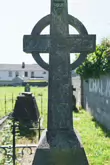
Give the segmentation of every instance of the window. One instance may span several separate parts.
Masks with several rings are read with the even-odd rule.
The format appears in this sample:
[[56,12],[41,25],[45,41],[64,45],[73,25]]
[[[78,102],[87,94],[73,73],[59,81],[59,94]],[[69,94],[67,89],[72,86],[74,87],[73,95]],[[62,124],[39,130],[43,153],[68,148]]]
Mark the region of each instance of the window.
[[12,77],[12,71],[9,71],[9,77]]
[[26,77],[28,77],[28,72],[26,70],[24,73],[25,78]]
[[19,72],[17,70],[15,73],[16,78],[18,75],[19,77]]
[[34,72],[32,70],[31,74],[31,78],[34,78]]
[[43,73],[44,74],[46,74],[45,70]]

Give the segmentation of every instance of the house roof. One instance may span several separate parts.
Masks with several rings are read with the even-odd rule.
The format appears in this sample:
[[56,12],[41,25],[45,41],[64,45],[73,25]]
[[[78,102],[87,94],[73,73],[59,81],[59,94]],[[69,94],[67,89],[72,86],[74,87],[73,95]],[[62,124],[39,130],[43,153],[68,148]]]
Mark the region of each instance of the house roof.
[[14,82],[23,82],[23,78],[19,76],[16,77],[11,80]]
[[41,70],[45,70],[42,68],[37,64],[25,64],[25,68],[22,68],[22,64],[0,64],[0,71],[3,70],[7,71],[5,70],[12,71],[18,71],[22,70],[26,71],[31,70],[32,71]]

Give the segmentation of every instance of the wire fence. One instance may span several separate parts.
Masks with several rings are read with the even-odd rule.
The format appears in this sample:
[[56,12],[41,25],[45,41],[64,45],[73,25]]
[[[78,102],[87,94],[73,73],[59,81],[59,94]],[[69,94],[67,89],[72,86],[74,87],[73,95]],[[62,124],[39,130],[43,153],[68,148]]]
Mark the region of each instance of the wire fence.
[[[13,112],[16,100],[17,100],[17,96],[19,96],[14,94],[15,93],[10,93],[10,96],[9,94],[7,95],[5,94],[4,96],[0,97],[0,119],[3,117],[8,115]],[[36,100],[40,114],[42,115],[44,107],[45,108],[47,108],[47,98],[44,97],[42,93],[38,94],[39,93],[33,93],[36,99]]]
[[[36,99],[36,101],[40,115],[39,122],[38,126],[33,127],[28,129],[27,127],[23,127],[21,131],[19,129],[14,132],[13,129],[14,128],[10,119],[11,119],[11,116],[7,119],[3,129],[0,130],[0,136],[1,134],[0,143],[0,164],[4,164],[4,161],[6,165],[11,164],[12,164],[13,161],[13,165],[15,164],[18,165],[22,164],[23,160],[32,161],[34,156],[35,151],[37,142],[40,137],[41,131],[43,131],[47,126],[47,107],[48,103],[47,96],[47,90],[42,90],[44,89],[40,90],[42,91],[32,92]],[[0,119],[3,117],[8,115],[13,112],[17,98],[22,92],[20,93],[12,93],[6,92],[8,93],[1,96],[3,97],[0,97]],[[25,136],[23,135],[22,134],[22,130],[24,134],[25,132]],[[32,130],[33,131],[37,132],[36,134],[33,132],[32,134]],[[35,138],[33,135],[35,134]],[[27,137],[30,136],[30,138]],[[16,127],[16,122],[15,125]],[[16,146],[15,144],[16,141]],[[27,134],[28,132],[28,136]]]
[[[39,117],[39,118],[34,126],[34,127],[30,125],[30,128],[28,124],[28,127],[27,127],[23,125],[20,125],[20,122],[15,120],[14,118],[10,117],[6,122],[6,123],[3,128],[0,132],[1,136],[0,147],[0,165],[3,164],[7,165],[11,164],[16,165],[22,165],[22,163],[23,159],[27,160],[27,158],[30,163],[30,160],[32,165],[32,162],[37,145],[38,142],[40,138],[41,133],[44,129],[41,120],[42,122],[42,117]],[[22,131],[26,133],[24,134],[22,134]],[[25,141],[21,139],[25,138]],[[31,140],[28,139],[29,136]]]
[[16,100],[16,96],[15,98],[13,94],[10,96],[4,95],[4,97],[0,98],[0,118],[4,116],[6,116],[10,113],[11,113],[14,107],[15,102]]

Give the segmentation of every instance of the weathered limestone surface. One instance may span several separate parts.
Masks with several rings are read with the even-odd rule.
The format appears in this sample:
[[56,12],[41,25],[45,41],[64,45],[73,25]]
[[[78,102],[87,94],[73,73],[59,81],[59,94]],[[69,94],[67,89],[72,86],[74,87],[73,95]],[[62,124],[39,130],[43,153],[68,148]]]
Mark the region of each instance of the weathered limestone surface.
[[[82,63],[86,57],[87,53],[95,51],[95,35],[88,35],[87,31],[83,24],[79,20],[72,16],[68,15],[67,0],[51,0],[51,14],[45,17],[38,22],[33,29],[31,35],[24,35],[24,51],[27,53],[31,53],[38,64],[45,69],[49,71],[49,80],[48,103],[48,124],[47,131],[43,134],[38,146],[33,163],[33,165],[88,165],[88,163],[84,150],[78,137],[73,128],[72,111],[72,93],[71,74],[71,70],[74,69]],[[82,53],[77,61],[70,65],[70,53],[74,53]],[[45,53],[49,52],[49,65],[44,62],[41,58],[39,54],[41,52]],[[50,35],[40,35],[40,32],[50,23]],[[73,26],[79,33],[79,35],[69,35],[69,24]]]

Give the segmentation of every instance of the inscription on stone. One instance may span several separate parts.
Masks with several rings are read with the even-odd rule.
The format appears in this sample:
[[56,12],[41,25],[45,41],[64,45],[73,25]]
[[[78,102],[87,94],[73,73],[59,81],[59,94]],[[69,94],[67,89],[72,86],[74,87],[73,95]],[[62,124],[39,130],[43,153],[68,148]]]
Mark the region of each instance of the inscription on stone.
[[63,1],[57,2],[59,1],[54,1],[54,7],[57,8],[63,8],[64,6],[64,2]]
[[[56,38],[57,41],[56,46],[58,48],[65,48],[69,50],[71,54],[72,53],[73,53],[90,52],[88,53],[93,52],[94,48],[95,50],[95,45],[93,35],[85,36],[76,35],[73,35],[69,36],[63,39],[59,37],[58,39]],[[49,53],[50,51],[51,44],[51,40],[50,36],[46,35],[38,36],[37,38],[32,36],[25,35],[24,49],[23,50],[28,53],[37,52],[45,53]]]
[[55,0],[53,3],[54,11],[58,13],[58,15],[61,14],[64,8],[64,2],[62,1],[57,1]]

